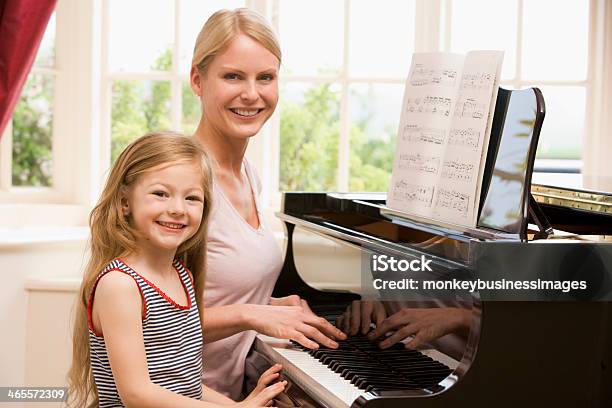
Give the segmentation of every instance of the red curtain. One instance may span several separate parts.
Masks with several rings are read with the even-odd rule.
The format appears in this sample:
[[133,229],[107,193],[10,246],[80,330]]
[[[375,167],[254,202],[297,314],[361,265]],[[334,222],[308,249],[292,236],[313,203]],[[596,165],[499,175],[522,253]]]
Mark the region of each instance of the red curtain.
[[56,0],[0,0],[0,137],[12,115],[12,114],[34,60],[48,22],[56,4]]

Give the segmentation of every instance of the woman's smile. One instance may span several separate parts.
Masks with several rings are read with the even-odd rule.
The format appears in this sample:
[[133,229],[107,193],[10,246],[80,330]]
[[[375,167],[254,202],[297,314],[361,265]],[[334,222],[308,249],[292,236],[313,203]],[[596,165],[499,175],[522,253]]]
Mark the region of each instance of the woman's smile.
[[264,110],[263,108],[258,108],[254,109],[252,108],[230,108],[230,111],[241,118],[252,118],[256,116]]

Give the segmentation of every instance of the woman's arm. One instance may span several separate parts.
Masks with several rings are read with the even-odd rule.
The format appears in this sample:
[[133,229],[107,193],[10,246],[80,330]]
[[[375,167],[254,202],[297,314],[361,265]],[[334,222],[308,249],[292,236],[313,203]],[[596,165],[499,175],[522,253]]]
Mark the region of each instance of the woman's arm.
[[331,348],[339,347],[333,339],[343,339],[347,337],[340,330],[332,325],[323,318],[314,315],[310,309],[299,306],[285,306],[246,304],[205,308],[203,315],[203,330],[205,334],[205,341],[209,343],[225,338],[245,330],[253,330],[272,337],[283,339],[290,339],[298,342],[307,348],[318,348],[319,343]]
[[[93,309],[94,317],[94,326],[103,333],[110,364],[119,394],[124,404],[129,407],[190,407],[211,408],[225,406],[221,404],[192,399],[173,392],[151,382],[149,376],[143,337],[141,315],[142,302],[139,291],[133,279],[129,276],[121,272],[110,272],[100,280],[97,287]],[[263,391],[253,400],[241,405],[256,406],[264,406],[276,395],[284,389],[284,383],[276,383]]]

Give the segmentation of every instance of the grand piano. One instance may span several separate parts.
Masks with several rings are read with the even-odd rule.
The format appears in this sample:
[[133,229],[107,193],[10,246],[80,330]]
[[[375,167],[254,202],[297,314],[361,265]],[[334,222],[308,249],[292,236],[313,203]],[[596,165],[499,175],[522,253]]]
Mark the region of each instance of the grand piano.
[[[500,89],[489,150],[479,222],[477,228],[463,228],[405,216],[385,207],[385,194],[284,193],[280,217],[286,228],[286,249],[284,265],[272,295],[278,297],[296,294],[307,300],[314,312],[334,323],[350,304],[364,296],[356,291],[317,289],[300,275],[294,258],[295,230],[306,231],[366,253],[378,253],[413,259],[425,256],[432,260],[433,272],[437,279],[459,276],[494,280],[503,278],[533,280],[586,280],[589,289],[581,291],[487,291],[449,296],[446,301],[458,300],[470,316],[470,327],[459,354],[450,355],[434,341],[415,350],[406,349],[402,342],[384,351],[362,334],[349,337],[336,349],[307,350],[295,343],[258,336],[255,347],[269,362],[281,362],[290,385],[287,392],[294,406],[333,407],[449,407],[453,406],[500,407],[612,407],[612,215],[612,194],[596,190],[532,183],[531,177],[539,128],[543,119],[543,100],[537,90],[505,91]],[[516,151],[517,142],[509,136],[517,110],[532,112],[529,136],[515,163],[504,163],[508,151]],[[391,313],[398,303],[381,291],[377,297]],[[508,176],[509,167],[517,169],[519,177]],[[362,267],[355,275],[365,274]]]

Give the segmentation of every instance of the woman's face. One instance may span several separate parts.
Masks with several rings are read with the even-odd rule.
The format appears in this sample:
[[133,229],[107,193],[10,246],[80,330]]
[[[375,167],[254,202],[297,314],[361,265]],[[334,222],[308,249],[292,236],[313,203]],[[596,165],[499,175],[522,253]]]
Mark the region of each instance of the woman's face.
[[207,128],[228,137],[245,139],[255,135],[274,112],[278,99],[278,74],[279,60],[271,52],[249,37],[244,35],[238,35],[225,50],[214,57],[203,76],[193,69],[191,75],[192,87],[200,96],[203,108],[202,120]]

